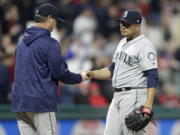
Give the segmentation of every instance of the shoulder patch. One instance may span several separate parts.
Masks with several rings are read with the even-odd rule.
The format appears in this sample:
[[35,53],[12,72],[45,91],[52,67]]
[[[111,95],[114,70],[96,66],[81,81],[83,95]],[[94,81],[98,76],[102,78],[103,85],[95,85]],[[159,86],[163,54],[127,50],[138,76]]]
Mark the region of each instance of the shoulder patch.
[[149,52],[148,55],[148,59],[151,60],[155,60],[155,53],[153,52]]

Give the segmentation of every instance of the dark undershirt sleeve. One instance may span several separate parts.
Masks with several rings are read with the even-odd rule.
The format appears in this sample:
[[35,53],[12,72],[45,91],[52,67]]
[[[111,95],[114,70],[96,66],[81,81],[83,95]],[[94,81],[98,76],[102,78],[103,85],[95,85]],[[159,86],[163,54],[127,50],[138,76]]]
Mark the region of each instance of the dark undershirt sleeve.
[[144,74],[147,78],[147,88],[156,88],[156,87],[158,83],[158,70],[159,69],[155,68],[153,69],[152,69],[144,71]]
[[109,67],[109,69],[111,73],[111,78],[113,75],[114,70],[115,66],[115,63],[113,62]]

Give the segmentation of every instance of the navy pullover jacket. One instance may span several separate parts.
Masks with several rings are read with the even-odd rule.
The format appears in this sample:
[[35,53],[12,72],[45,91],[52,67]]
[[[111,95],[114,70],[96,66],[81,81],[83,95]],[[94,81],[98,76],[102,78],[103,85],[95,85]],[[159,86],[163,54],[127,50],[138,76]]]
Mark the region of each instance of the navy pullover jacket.
[[70,84],[80,83],[82,79],[81,75],[70,72],[66,63],[61,54],[60,47],[59,43],[54,39],[50,37],[50,33],[48,30],[38,27],[33,26],[33,27],[26,29],[23,39],[18,43],[16,50],[16,56],[15,75],[13,87],[12,92],[12,111],[17,112],[52,112],[57,110],[57,94],[56,96],[57,82],[59,80],[63,82],[63,83]]

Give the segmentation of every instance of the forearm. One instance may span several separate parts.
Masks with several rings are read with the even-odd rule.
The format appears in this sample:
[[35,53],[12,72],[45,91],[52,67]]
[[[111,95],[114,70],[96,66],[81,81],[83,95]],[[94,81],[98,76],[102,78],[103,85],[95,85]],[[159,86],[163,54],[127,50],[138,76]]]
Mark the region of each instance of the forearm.
[[152,109],[154,98],[155,94],[155,90],[157,86],[158,82],[158,71],[155,67],[155,69],[151,69],[151,70],[144,71],[145,76],[147,76],[147,100],[145,104],[145,106],[146,106]]
[[111,79],[111,73],[109,69],[110,68],[102,68],[104,69],[94,70],[92,71],[93,75],[93,78],[96,79],[104,80],[107,79]]
[[81,82],[82,81],[82,77],[81,74],[77,74],[69,71],[67,67],[65,71],[64,69],[64,73],[59,80],[66,84],[76,84]]
[[152,108],[155,94],[155,88],[148,88],[147,91],[147,98],[146,102],[144,106],[149,107],[151,110]]

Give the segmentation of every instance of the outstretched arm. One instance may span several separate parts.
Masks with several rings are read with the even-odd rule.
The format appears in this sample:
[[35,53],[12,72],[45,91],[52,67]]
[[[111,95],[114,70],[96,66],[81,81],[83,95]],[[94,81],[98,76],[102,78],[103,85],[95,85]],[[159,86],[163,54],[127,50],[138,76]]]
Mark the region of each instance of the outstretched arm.
[[115,63],[112,63],[110,67],[107,67],[102,69],[90,71],[87,73],[87,77],[88,75],[91,79],[92,78],[101,80],[110,79],[112,78],[115,65]]
[[109,68],[104,68],[102,69],[90,71],[87,73],[88,76],[92,78],[101,80],[110,79],[111,77],[111,70],[110,72]]

